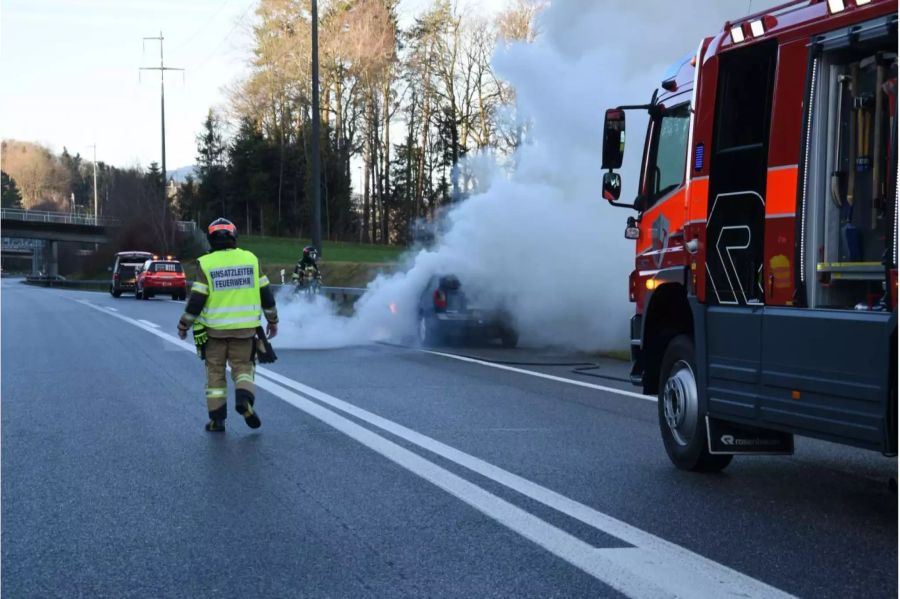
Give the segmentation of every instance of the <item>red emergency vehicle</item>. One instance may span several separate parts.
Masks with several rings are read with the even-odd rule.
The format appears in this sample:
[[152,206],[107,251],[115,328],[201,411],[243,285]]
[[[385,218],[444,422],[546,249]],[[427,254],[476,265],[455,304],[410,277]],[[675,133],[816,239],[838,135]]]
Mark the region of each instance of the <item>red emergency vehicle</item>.
[[[607,110],[603,144],[604,196],[611,204],[637,210],[628,220],[625,237],[636,240],[636,262],[628,287],[637,311],[631,320],[632,380],[658,399],[660,428],[667,453],[677,468],[718,471],[740,453],[784,453],[793,451],[793,434],[805,435],[893,454],[897,454],[897,0],[807,0],[791,2],[727,24],[672,67],[648,104]],[[634,204],[618,202],[625,138],[625,113],[630,109],[650,113],[638,191]]]
[[155,256],[145,261],[143,265],[136,270],[135,289],[135,298],[148,300],[155,295],[169,295],[174,300],[185,300],[187,295],[187,286],[185,274],[181,263],[172,256]]

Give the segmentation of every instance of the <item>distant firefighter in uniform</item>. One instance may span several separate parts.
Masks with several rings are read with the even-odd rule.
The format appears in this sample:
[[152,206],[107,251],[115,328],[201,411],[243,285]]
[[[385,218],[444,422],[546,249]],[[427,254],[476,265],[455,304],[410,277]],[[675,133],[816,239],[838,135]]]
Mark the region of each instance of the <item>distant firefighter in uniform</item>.
[[[227,397],[226,364],[230,366],[235,389],[235,408],[251,428],[259,428],[261,422],[255,407],[254,373],[256,358],[265,363],[274,361],[275,357],[267,340],[277,335],[278,319],[275,301],[267,277],[261,275],[258,259],[253,253],[237,248],[236,226],[228,220],[220,218],[208,225],[208,236],[211,252],[199,258],[200,276],[193,284],[185,310],[178,324],[178,335],[183,340],[188,330],[192,328],[199,356],[205,360],[207,373],[206,394],[209,417],[205,430],[211,432],[225,432],[224,422],[227,416]],[[268,324],[264,333],[259,323],[263,314]]]
[[302,251],[301,257],[296,264],[293,272],[292,279],[294,283],[302,282],[306,275],[306,269],[310,267],[314,272],[313,276],[318,277],[320,273],[317,262],[318,258],[318,250],[313,246],[305,246]]

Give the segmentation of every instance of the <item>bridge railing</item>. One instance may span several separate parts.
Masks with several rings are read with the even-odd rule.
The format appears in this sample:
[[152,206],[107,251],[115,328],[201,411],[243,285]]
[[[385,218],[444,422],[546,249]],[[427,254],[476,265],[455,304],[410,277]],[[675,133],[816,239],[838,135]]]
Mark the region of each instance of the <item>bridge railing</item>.
[[92,215],[87,215],[65,212],[58,212],[9,208],[4,208],[0,210],[0,218],[4,219],[34,222],[99,226],[114,226],[120,224],[119,219],[112,217],[95,217]]
[[[120,226],[122,221],[116,217],[97,216],[74,213],[19,209],[15,208],[2,208],[0,212],[0,218],[5,219],[34,222],[99,226]],[[176,230],[181,233],[193,234],[198,228],[195,221],[175,221]]]

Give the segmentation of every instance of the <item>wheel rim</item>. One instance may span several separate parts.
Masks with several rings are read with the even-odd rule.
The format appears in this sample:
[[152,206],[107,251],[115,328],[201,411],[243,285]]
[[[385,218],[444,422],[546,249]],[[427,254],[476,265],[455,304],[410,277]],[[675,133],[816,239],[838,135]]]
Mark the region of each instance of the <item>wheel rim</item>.
[[686,446],[693,438],[697,427],[699,407],[697,385],[693,371],[687,362],[680,360],[674,364],[664,388],[662,399],[665,419],[675,441],[681,446]]
[[427,327],[426,322],[424,317],[420,317],[419,322],[418,333],[420,342],[424,343],[427,338]]

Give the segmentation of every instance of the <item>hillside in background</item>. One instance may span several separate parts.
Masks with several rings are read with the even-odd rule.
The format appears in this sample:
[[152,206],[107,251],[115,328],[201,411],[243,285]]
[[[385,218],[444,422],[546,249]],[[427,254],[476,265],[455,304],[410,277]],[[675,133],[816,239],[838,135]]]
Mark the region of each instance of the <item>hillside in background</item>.
[[185,166],[172,170],[167,170],[167,178],[171,180],[173,179],[178,185],[183,184],[188,174],[192,175],[196,180],[197,176],[196,165],[188,165],[190,166]]

